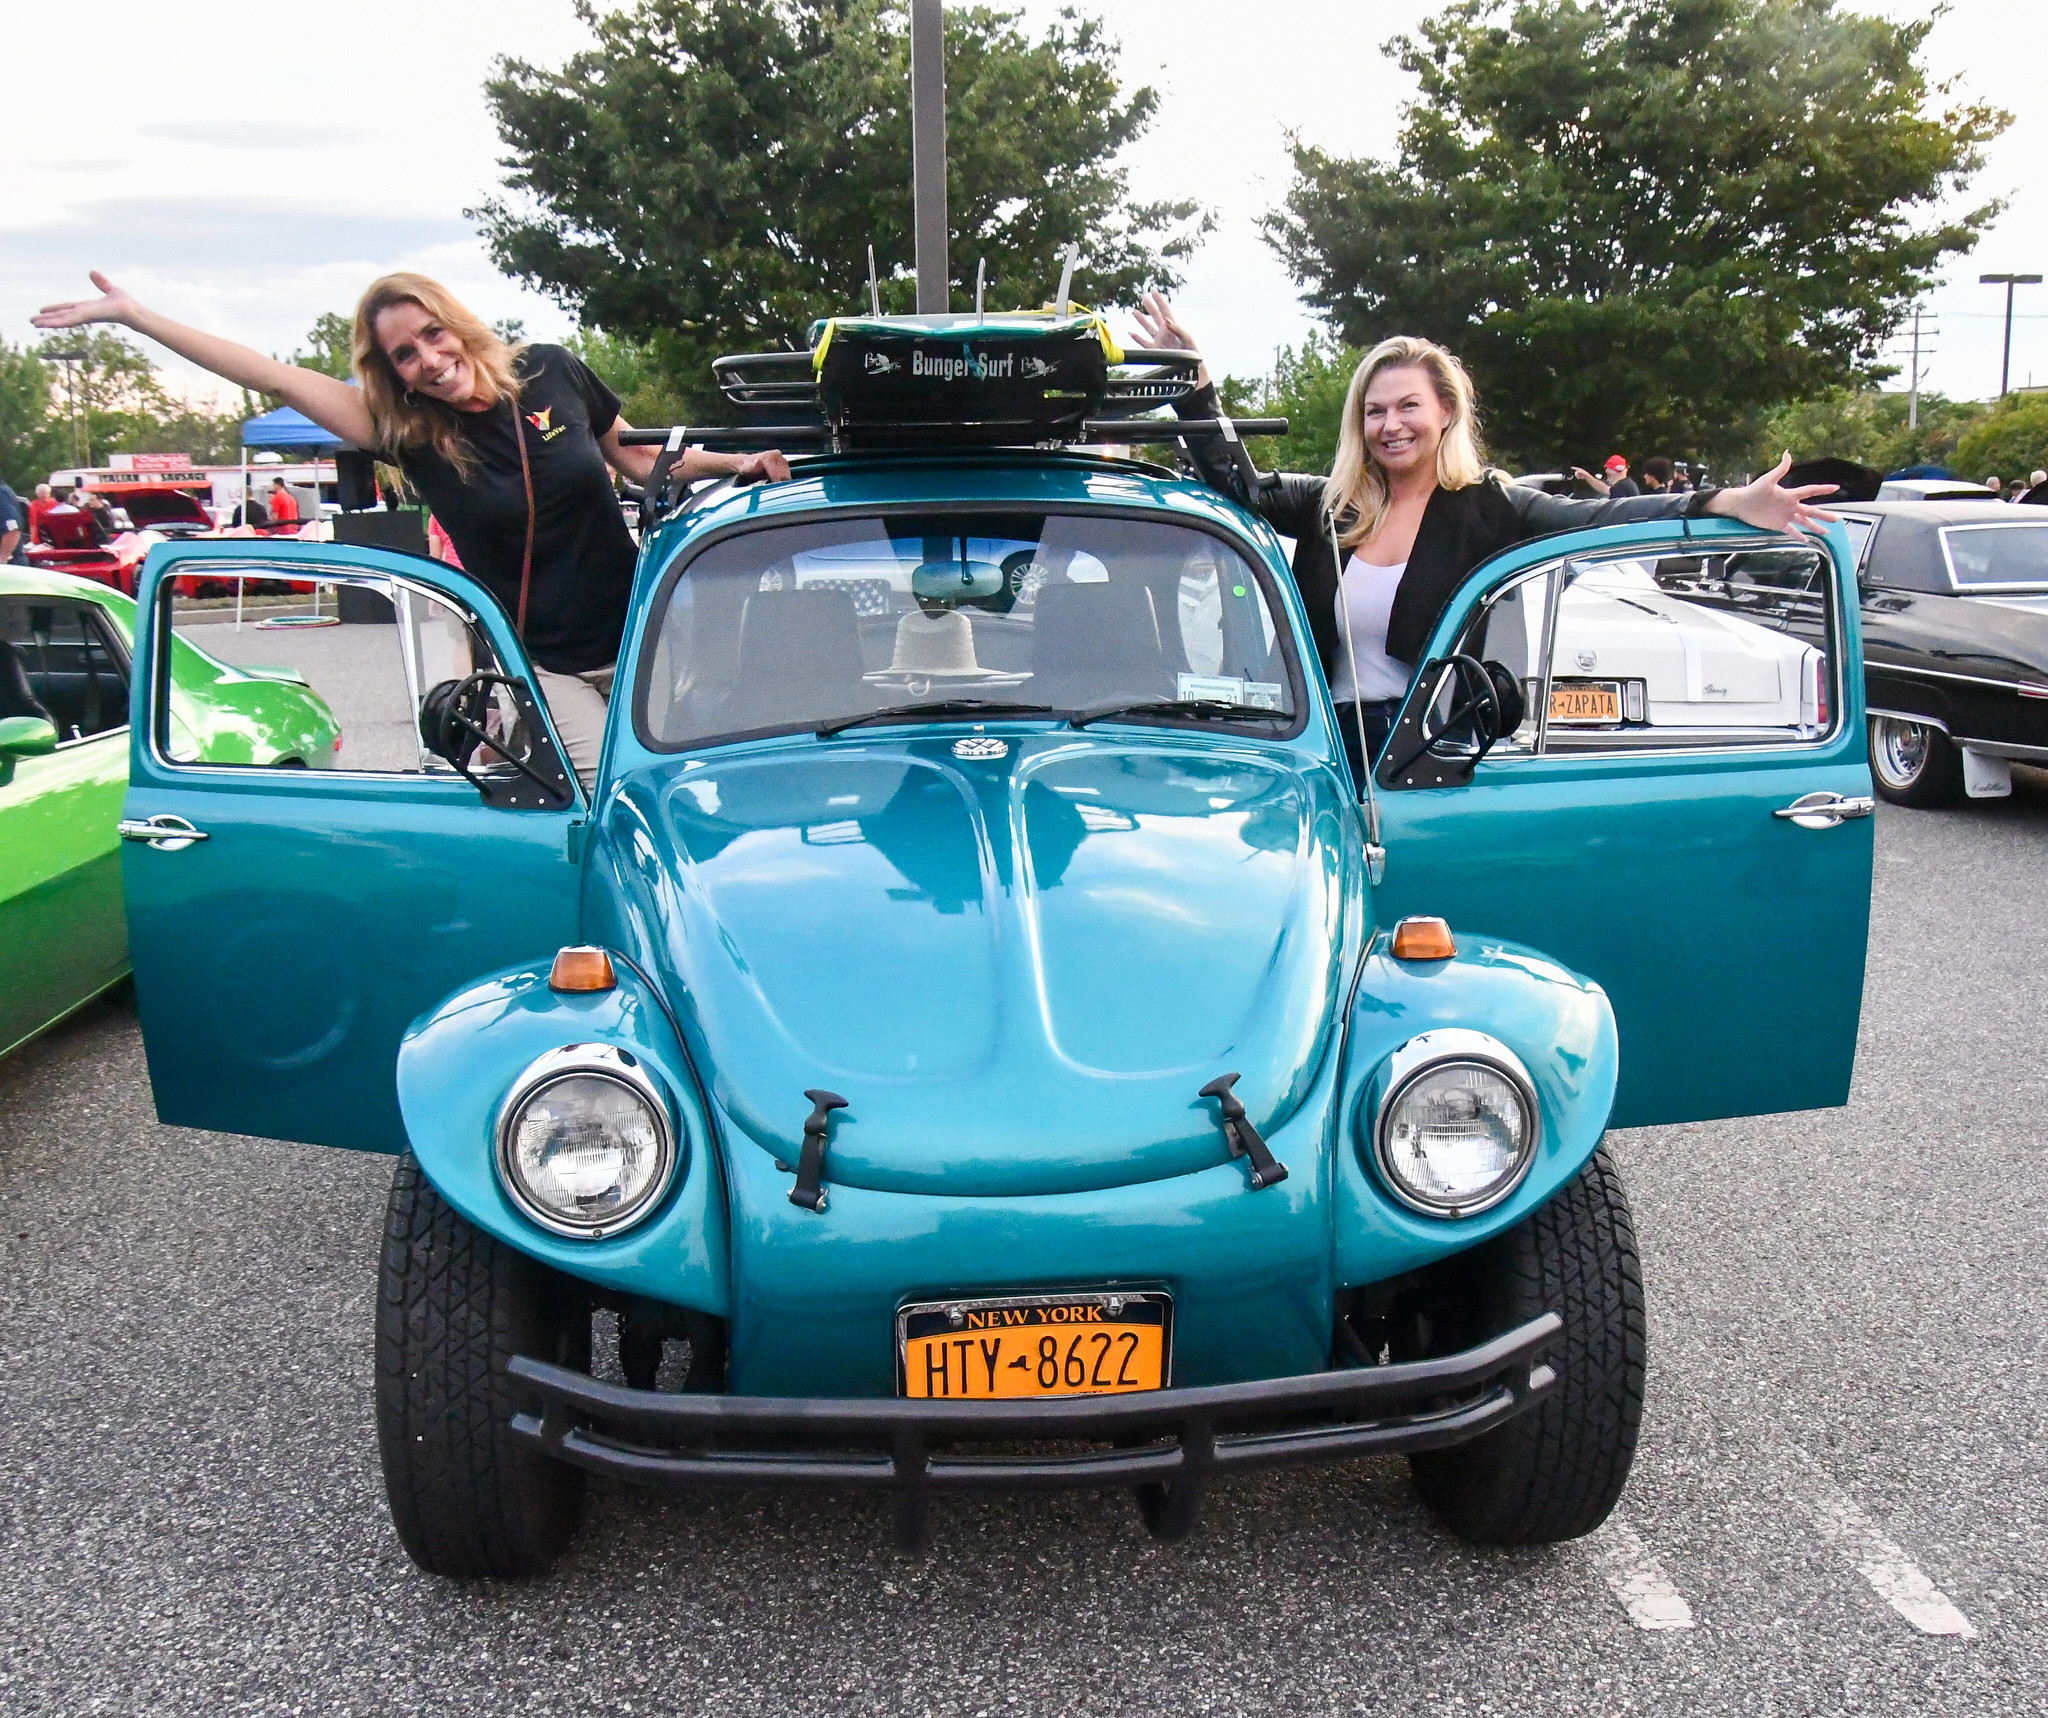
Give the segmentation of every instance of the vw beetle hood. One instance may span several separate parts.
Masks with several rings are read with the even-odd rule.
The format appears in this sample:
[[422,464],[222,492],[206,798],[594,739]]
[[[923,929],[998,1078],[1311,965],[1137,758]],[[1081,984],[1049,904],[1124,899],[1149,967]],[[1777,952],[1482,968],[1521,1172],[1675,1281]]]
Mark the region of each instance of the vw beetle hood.
[[606,823],[628,936],[653,959],[713,1095],[742,1136],[793,1165],[812,1088],[830,1088],[850,1100],[833,1122],[826,1181],[843,1185],[964,1195],[1017,1195],[1110,1187],[1203,1169],[1226,1159],[1215,1103],[1197,1090],[1229,1070],[1256,1126],[1278,1126],[1307,1093],[1336,1024],[1342,979],[1343,818],[1333,776],[1261,747],[1060,734],[1010,736],[1002,758],[957,759],[952,735],[799,743],[641,771],[613,802]]

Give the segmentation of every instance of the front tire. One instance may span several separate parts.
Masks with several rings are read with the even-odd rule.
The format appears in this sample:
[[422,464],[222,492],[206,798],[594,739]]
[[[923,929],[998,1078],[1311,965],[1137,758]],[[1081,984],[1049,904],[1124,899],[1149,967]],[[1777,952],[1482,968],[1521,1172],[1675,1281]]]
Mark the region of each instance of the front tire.
[[1957,804],[1964,796],[1964,774],[1960,753],[1948,736],[1934,726],[1887,716],[1871,716],[1868,725],[1868,746],[1873,782],[1878,794],[1891,803],[1914,808],[1936,808]]
[[1554,1309],[1565,1323],[1549,1355],[1559,1378],[1538,1405],[1469,1444],[1410,1456],[1411,1469],[1422,1497],[1453,1533],[1478,1544],[1513,1546],[1558,1542],[1584,1535],[1602,1524],[1618,1501],[1632,1464],[1644,1397],[1646,1350],[1644,1298],[1630,1211],[1619,1175],[1604,1150],[1596,1152],[1576,1178],[1521,1224],[1474,1252],[1471,1285],[1483,1331],[1502,1331]]
[[524,1405],[505,1370],[512,1355],[526,1354],[587,1371],[590,1352],[590,1307],[570,1282],[473,1226],[443,1200],[407,1152],[394,1171],[381,1259],[377,1323],[376,1400],[380,1451],[392,1521],[409,1556],[425,1572],[455,1578],[526,1577],[545,1571],[565,1548],[580,1519],[585,1476],[512,1438],[508,1421]]

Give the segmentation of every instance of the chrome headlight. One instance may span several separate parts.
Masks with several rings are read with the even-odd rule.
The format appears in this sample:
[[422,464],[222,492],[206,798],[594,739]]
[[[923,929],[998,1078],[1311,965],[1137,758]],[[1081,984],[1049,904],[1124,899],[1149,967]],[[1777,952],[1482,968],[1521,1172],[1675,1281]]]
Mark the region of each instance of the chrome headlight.
[[527,1217],[554,1233],[593,1241],[616,1233],[647,1214],[667,1189],[676,1163],[676,1140],[665,1095],[631,1053],[609,1046],[579,1043],[550,1051],[531,1064],[515,1082],[499,1114],[496,1157],[502,1184]]
[[1464,1029],[1442,1029],[1421,1034],[1401,1046],[1389,1060],[1374,1130],[1376,1156],[1384,1182],[1399,1201],[1426,1215],[1455,1218],[1473,1215],[1497,1205],[1512,1193],[1535,1159],[1540,1117],[1532,1080],[1514,1052],[1486,1034]]

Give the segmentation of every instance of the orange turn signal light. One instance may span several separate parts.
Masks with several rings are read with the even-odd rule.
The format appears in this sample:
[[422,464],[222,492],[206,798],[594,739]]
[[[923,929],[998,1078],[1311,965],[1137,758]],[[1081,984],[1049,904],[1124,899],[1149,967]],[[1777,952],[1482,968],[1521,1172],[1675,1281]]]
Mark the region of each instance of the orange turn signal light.
[[616,987],[616,978],[608,952],[600,946],[573,946],[560,949],[554,959],[549,979],[550,989],[559,992],[605,992]]
[[1453,957],[1457,951],[1448,924],[1442,918],[1430,916],[1410,916],[1398,922],[1392,935],[1391,952],[1395,958],[1406,960],[1441,960]]

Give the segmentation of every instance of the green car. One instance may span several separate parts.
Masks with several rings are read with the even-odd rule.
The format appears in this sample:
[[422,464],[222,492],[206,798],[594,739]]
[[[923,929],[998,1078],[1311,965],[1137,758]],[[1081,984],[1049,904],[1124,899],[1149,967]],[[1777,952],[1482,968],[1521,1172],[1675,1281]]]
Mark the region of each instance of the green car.
[[[116,832],[129,776],[130,666],[135,604],[111,587],[59,573],[0,568],[0,1056],[122,980],[130,969]],[[168,697],[171,732],[194,754],[212,761],[312,767],[330,764],[340,743],[340,727],[325,702],[289,669],[230,668],[180,637],[173,639]]]

